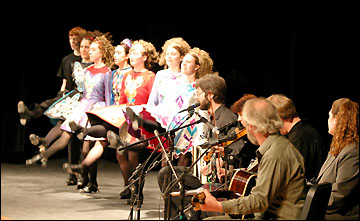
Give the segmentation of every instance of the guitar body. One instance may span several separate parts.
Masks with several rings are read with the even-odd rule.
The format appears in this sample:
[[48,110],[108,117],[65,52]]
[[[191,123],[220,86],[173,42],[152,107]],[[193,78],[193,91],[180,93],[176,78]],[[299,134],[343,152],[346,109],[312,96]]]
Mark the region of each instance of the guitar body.
[[[246,169],[237,169],[231,180],[228,191],[219,191],[209,192],[216,198],[225,198],[232,199],[247,196],[250,192],[252,188],[256,185],[256,178],[257,174],[256,173],[258,168],[258,164],[257,160]],[[196,194],[193,198],[192,203],[194,207],[194,210],[200,210],[200,205],[198,204],[203,204],[205,199],[205,194]],[[246,215],[240,214],[229,214],[230,217],[234,219],[248,219],[254,217],[253,214]]]
[[250,171],[242,170],[244,169],[239,169],[234,174],[229,186],[229,190],[232,191],[237,192],[241,194],[241,196],[245,196],[249,194],[253,186],[254,187],[256,184],[256,173]]
[[[229,186],[229,191],[236,192],[237,192],[243,197],[248,195],[253,187],[256,185],[256,176],[257,176],[255,172],[252,172],[255,170],[239,169],[234,174]],[[229,214],[230,217],[234,219],[245,219],[254,218],[253,214],[246,215],[238,214]],[[257,164],[255,169],[256,171],[257,169]]]

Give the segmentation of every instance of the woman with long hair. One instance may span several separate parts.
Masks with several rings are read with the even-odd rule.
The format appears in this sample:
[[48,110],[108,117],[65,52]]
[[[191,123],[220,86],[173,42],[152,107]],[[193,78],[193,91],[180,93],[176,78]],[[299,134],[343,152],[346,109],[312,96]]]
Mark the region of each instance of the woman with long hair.
[[325,217],[325,219],[359,219],[359,142],[359,136],[358,132],[359,126],[359,104],[347,98],[342,98],[333,102],[332,107],[329,113],[328,125],[329,129],[329,133],[333,136],[329,152],[327,158],[322,167],[319,173],[317,180],[318,183],[332,183],[332,189]]

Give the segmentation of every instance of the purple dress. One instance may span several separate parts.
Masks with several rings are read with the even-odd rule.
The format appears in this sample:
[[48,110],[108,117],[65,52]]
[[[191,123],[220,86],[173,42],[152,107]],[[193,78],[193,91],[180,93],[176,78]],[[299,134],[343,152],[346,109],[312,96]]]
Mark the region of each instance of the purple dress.
[[85,70],[84,75],[84,87],[83,96],[80,101],[80,104],[75,108],[71,114],[64,122],[61,126],[61,129],[70,132],[72,132],[69,126],[69,122],[73,121],[82,127],[90,127],[86,113],[86,112],[96,108],[104,107],[109,105],[111,101],[111,95],[112,91],[111,82],[111,76],[112,78],[111,70],[105,66],[101,68],[95,68],[93,64]]

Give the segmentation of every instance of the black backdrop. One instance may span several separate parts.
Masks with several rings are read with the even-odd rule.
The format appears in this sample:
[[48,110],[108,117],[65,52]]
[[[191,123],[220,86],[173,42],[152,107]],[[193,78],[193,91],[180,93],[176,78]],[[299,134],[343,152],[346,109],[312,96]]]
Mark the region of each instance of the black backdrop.
[[98,30],[111,33],[116,44],[126,37],[133,39],[142,39],[152,42],[159,52],[166,39],[181,36],[193,47],[198,47],[208,52],[214,61],[215,70],[226,79],[228,86],[227,107],[247,92],[266,97],[274,93],[282,93],[293,99],[301,117],[306,118],[317,128],[327,145],[331,138],[327,133],[327,117],[333,101],[341,97],[347,97],[358,102],[357,84],[355,66],[355,35],[356,31],[355,18],[350,6],[339,7],[335,5],[330,8],[320,7],[309,7],[281,9],[276,10],[264,7],[261,10],[257,7],[248,8],[235,5],[231,6],[193,7],[192,4],[161,7],[138,5],[103,9],[104,4],[99,3],[82,6],[78,15],[74,13],[74,6],[69,6],[70,10],[57,10],[56,6],[36,10],[15,6],[11,10],[11,16],[3,17],[2,37],[4,69],[2,71],[3,80],[2,89],[3,101],[1,131],[1,161],[24,163],[25,159],[31,157],[37,149],[30,144],[28,137],[30,133],[45,135],[52,126],[46,116],[31,122],[25,127],[20,126],[16,105],[19,100],[24,100],[26,104],[42,101],[55,96],[61,85],[61,80],[56,76],[62,57],[71,52],[67,35],[69,30],[77,25],[89,30]]

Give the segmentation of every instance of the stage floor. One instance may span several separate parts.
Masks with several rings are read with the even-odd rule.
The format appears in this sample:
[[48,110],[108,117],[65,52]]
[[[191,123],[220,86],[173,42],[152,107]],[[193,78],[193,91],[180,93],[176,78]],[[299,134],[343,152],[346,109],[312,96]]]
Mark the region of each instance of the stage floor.
[[[101,159],[98,162],[98,181],[100,192],[88,194],[83,193],[79,193],[75,186],[67,186],[65,181],[68,176],[66,172],[62,170],[62,164],[68,160],[64,158],[50,160],[46,168],[39,167],[41,165],[27,166],[24,164],[1,164],[1,214],[2,218],[30,220],[124,220],[128,219],[130,212],[130,206],[125,204],[125,199],[119,199],[119,193],[123,188],[123,181],[119,166],[117,163]],[[150,171],[147,175],[144,190],[144,202],[140,209],[141,213],[140,218],[143,220],[162,220],[164,216],[163,214],[164,202],[158,187],[157,176],[158,171]],[[134,214],[137,213],[135,205]],[[133,216],[135,220],[138,217]]]

